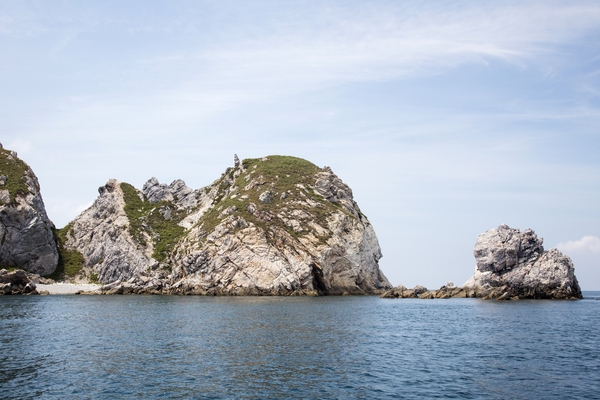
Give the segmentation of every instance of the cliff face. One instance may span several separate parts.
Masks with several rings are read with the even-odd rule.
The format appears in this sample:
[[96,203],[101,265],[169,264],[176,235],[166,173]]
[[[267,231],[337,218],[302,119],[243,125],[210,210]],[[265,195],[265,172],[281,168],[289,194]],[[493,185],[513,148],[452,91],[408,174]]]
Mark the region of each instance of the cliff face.
[[[128,279],[136,273],[142,272],[157,262],[151,257],[151,247],[147,242],[134,240],[129,233],[130,222],[125,211],[125,198],[121,183],[111,179],[106,185],[99,188],[99,196],[90,208],[85,211],[63,229],[65,236],[65,241],[63,245],[67,252],[72,252],[79,255],[80,262],[87,266],[83,270],[88,276],[95,274],[101,282],[110,282],[120,279]],[[82,265],[73,267],[75,273],[79,273]]]
[[82,253],[85,272],[97,275],[100,282],[129,281],[120,285],[109,285],[110,290],[158,293],[183,293],[240,295],[251,294],[318,294],[371,293],[392,287],[377,266],[381,253],[374,230],[353,199],[352,192],[328,167],[321,169],[307,161],[293,157],[272,156],[259,159],[239,160],[212,184],[202,189],[191,190],[180,179],[168,185],[159,183],[155,178],[149,180],[140,191],[125,183],[111,181],[100,190],[100,196],[92,206],[69,224],[64,248]]
[[474,296],[496,298],[500,297],[569,299],[582,298],[582,293],[574,273],[574,267],[569,257],[564,256],[560,251],[555,248],[544,252],[543,239],[537,237],[534,231],[528,229],[521,233],[519,229],[513,229],[505,225],[501,225],[497,228],[489,230],[478,237],[474,251],[477,266],[473,277],[463,285],[463,289],[468,289]]
[[41,195],[38,180],[30,167],[17,157],[17,153],[3,149],[0,144],[0,266],[21,268],[27,271],[45,276],[53,273],[56,269],[59,257],[57,248],[53,233],[54,226],[47,216]]

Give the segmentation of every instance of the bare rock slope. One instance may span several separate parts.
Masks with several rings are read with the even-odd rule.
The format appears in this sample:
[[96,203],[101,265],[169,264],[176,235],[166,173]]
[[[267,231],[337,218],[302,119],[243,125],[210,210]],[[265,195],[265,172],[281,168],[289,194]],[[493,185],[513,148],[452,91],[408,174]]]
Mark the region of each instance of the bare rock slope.
[[57,266],[59,258],[57,247],[53,232],[54,226],[48,218],[42,198],[37,178],[29,166],[17,157],[17,153],[5,149],[0,146],[0,266],[16,268],[20,268],[33,273],[46,276],[53,273]]
[[106,284],[104,291],[108,293],[157,293],[245,295],[358,294],[377,293],[392,287],[378,267],[381,252],[374,230],[353,199],[352,190],[327,167],[320,168],[305,160],[284,156],[271,156],[260,159],[235,160],[235,165],[212,184],[194,191],[179,179],[168,185],[151,178],[140,191],[128,184],[112,180],[99,189],[100,195],[93,205],[61,231],[64,250],[80,256],[79,275],[93,277]]

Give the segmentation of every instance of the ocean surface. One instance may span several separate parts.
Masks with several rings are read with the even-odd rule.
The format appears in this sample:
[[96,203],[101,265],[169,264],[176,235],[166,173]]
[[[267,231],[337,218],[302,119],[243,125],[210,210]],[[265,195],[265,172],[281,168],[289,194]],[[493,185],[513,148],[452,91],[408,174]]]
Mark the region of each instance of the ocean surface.
[[565,399],[600,399],[600,292],[584,292],[584,301],[486,301],[471,299],[429,300],[368,297],[230,297],[127,296],[0,296],[0,396],[12,399],[103,399],[107,398],[174,399],[366,398]]

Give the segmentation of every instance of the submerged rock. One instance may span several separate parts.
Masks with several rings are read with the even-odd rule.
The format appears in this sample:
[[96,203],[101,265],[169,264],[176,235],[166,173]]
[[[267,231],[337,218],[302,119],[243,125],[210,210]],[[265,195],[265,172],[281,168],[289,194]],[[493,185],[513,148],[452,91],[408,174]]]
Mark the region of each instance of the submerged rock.
[[379,268],[378,261],[382,255],[374,230],[353,199],[351,189],[327,167],[322,169],[305,160],[283,156],[270,156],[260,159],[239,160],[211,185],[197,190],[189,189],[181,179],[169,185],[159,183],[156,178],[150,179],[140,191],[130,185],[113,180],[100,189],[100,195],[94,204],[68,225],[65,235],[64,249],[82,254],[81,273],[97,277],[104,285],[102,292],[111,294],[144,293],[168,294],[257,295],[373,294],[392,288]]
[[489,230],[478,237],[474,251],[476,262],[475,275],[461,287],[472,297],[503,299],[581,299],[582,295],[580,287],[574,273],[574,267],[570,258],[562,254],[559,250],[554,248],[548,251],[544,251],[542,238],[538,238],[534,231],[529,228],[523,232],[501,224],[498,228]]
[[17,157],[16,153],[0,148],[0,266],[20,268],[44,276],[52,274],[56,269],[59,258],[57,247],[53,232],[54,226],[47,215],[40,191],[40,187],[37,178],[30,167]]

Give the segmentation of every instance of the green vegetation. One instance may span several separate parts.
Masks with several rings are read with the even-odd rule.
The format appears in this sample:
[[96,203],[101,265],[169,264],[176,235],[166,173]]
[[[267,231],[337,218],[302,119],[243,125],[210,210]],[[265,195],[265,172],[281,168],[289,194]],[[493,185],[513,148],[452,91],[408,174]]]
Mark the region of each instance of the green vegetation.
[[83,256],[79,251],[67,249],[65,245],[67,241],[67,234],[72,228],[71,224],[67,224],[63,229],[53,230],[59,253],[59,260],[58,265],[54,273],[49,277],[55,280],[59,280],[65,277],[71,277],[79,274],[84,265],[85,260]]
[[[325,227],[327,218],[335,211],[346,211],[338,204],[332,203],[315,193],[311,187],[314,183],[314,175],[319,172],[320,168],[306,160],[289,156],[268,156],[266,161],[258,158],[243,160],[244,171],[234,179],[234,169],[230,169],[226,172],[218,183],[219,187],[214,207],[202,216],[199,222],[206,233],[210,233],[225,217],[220,215],[223,211],[232,206],[237,208],[231,215],[238,216],[268,232],[271,225],[284,230],[294,237],[305,234],[308,230],[298,233],[275,216],[285,210],[302,210],[307,212],[315,222]],[[272,193],[272,202],[263,204],[259,199],[260,194],[268,190]],[[231,186],[237,187],[235,199],[225,195]],[[256,206],[258,213],[249,213],[247,207],[251,202]],[[257,186],[245,191],[246,186],[253,181],[257,182]],[[305,201],[305,196],[317,206],[309,206]],[[285,192],[287,197],[281,200],[281,194]],[[265,215],[266,219],[256,216]],[[245,199],[240,198],[247,195]]]
[[99,279],[97,274],[95,273],[91,273],[89,279],[90,283],[98,284],[99,283]]
[[124,209],[130,224],[129,229],[131,236],[143,246],[147,245],[146,244],[144,237],[142,233],[144,229],[142,225],[145,217],[153,206],[150,202],[144,201],[139,197],[137,189],[128,183],[122,182],[120,185],[124,195],[125,205]]
[[5,149],[0,149],[0,176],[6,176],[7,179],[4,185],[0,185],[0,190],[8,189],[10,197],[10,203],[14,202],[17,194],[27,194],[29,191],[25,181],[25,176],[29,168],[26,163],[16,157],[12,156],[10,151]]
[[[130,223],[129,230],[130,234],[140,245],[145,246],[147,245],[145,232],[153,239],[153,257],[160,262],[166,261],[174,246],[183,236],[185,229],[177,224],[185,217],[185,212],[177,209],[171,202],[163,201],[156,203],[151,203],[146,200],[142,200],[138,194],[139,192],[132,185],[123,182],[120,185],[124,194],[125,206],[125,211]],[[169,219],[164,218],[160,211],[161,209],[166,210],[167,208],[171,210],[171,215]]]
[[275,190],[281,192],[294,189],[296,184],[312,184],[314,175],[321,170],[320,168],[306,160],[299,158],[288,156],[269,156],[267,161],[261,161],[261,159],[247,159],[242,162],[248,172],[257,171],[253,174],[253,178],[262,175],[275,185]]

